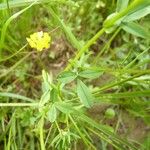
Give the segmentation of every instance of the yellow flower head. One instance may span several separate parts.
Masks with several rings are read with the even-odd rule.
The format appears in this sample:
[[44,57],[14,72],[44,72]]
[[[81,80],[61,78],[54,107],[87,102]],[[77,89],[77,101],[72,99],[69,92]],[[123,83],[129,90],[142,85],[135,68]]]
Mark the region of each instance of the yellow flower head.
[[26,38],[28,42],[31,47],[37,49],[39,51],[43,51],[41,50],[49,48],[51,40],[51,38],[47,32],[39,31],[41,32],[37,32],[30,35],[30,38]]

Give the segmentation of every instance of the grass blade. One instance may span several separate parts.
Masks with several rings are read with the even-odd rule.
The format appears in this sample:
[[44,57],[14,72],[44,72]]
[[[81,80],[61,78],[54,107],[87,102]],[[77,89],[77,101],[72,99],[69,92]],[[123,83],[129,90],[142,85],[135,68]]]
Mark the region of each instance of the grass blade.
[[137,36],[147,39],[148,38],[150,38],[149,33],[148,35],[148,31],[146,31],[143,27],[138,24],[134,22],[129,22],[127,23],[122,23],[122,25],[121,25],[123,30],[125,30],[125,31],[134,35]]
[[31,102],[35,102],[36,101],[32,99],[18,94],[5,92],[0,92],[0,97],[7,97],[11,98],[18,99],[25,101]]
[[4,45],[5,37],[6,32],[9,25],[12,21],[26,11],[33,6],[36,2],[35,0],[32,4],[18,12],[11,16],[6,22],[3,26],[1,31],[0,44],[0,60],[2,57],[2,49]]

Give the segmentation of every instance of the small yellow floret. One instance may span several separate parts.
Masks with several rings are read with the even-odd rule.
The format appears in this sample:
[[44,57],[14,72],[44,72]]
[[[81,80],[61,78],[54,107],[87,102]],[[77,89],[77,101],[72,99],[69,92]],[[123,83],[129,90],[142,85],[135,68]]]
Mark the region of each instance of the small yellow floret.
[[51,40],[51,38],[48,33],[41,31],[39,32],[37,32],[30,35],[30,38],[26,38],[28,42],[31,47],[37,49],[39,51],[43,51],[41,50],[49,48]]

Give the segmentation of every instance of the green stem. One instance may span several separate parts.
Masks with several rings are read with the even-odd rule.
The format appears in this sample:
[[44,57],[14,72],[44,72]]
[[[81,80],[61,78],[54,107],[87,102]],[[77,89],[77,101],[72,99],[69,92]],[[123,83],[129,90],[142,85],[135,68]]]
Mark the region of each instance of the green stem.
[[146,1],[146,2],[143,0],[134,0],[127,8],[122,11],[112,18],[105,21],[103,25],[105,27],[103,28],[108,28],[114,25],[114,23],[126,15],[137,7],[141,5],[141,4],[145,2],[147,4],[149,4],[150,2]]
[[111,43],[119,32],[120,32],[121,28],[118,28],[116,31],[109,40],[104,46],[100,52],[98,54],[94,60],[93,64],[97,64],[97,62],[100,56],[105,50],[106,49],[108,49]]
[[61,130],[56,120],[55,122],[56,126],[60,134],[61,134]]
[[[91,93],[95,96],[96,96],[100,94],[101,94],[101,92],[112,88],[114,87],[122,84],[132,80],[135,78],[139,77],[148,73],[150,73],[150,70],[144,72],[140,73],[139,73],[129,78],[125,79],[122,80],[122,81],[110,83],[110,84],[103,87],[100,87],[96,90]],[[147,96],[150,94],[148,92],[150,91],[144,91],[144,92],[146,95]],[[126,95],[129,95],[125,97],[127,97],[133,94],[135,92],[131,92]],[[78,100],[78,97],[76,97],[71,100],[74,101]],[[100,95],[102,96],[104,94]],[[140,96],[138,95],[137,95],[135,96]],[[118,95],[119,97],[119,94]]]
[[7,71],[0,75],[0,79],[4,77],[12,71],[19,65],[21,64],[19,63],[21,63],[33,53],[32,51],[31,53],[29,53],[21,59],[8,70]]
[[[148,72],[147,71],[146,72],[142,72],[142,73],[137,74],[129,78],[125,79],[118,82],[115,82],[110,84],[102,87],[99,87],[99,89],[94,92],[93,92],[93,94],[96,94],[98,92],[99,93],[100,91],[104,91],[113,87],[115,87],[115,86],[120,85],[128,81],[131,81],[131,80],[140,76],[147,74]],[[150,71],[149,72],[150,72]]]
[[59,17],[51,7],[47,8],[49,9],[50,13],[52,16],[62,28],[66,35],[68,39],[71,43],[76,49],[80,49],[81,48],[81,44],[80,43],[74,35],[69,27],[65,25],[65,24]]
[[25,44],[24,46],[19,49],[16,53],[12,54],[12,55],[2,59],[0,59],[0,62],[6,61],[6,60],[10,59],[15,56],[27,47],[28,44]]
[[102,135],[98,132],[88,127],[87,126],[88,130],[89,130],[102,139],[115,147],[116,149],[121,150],[121,149],[110,140],[109,139],[109,138],[104,135]]
[[40,142],[41,150],[45,150],[44,138],[43,131],[44,122],[44,118],[43,115],[40,121]]
[[96,150],[95,146],[89,141],[87,141],[89,140],[85,138],[85,137],[80,130],[76,124],[71,116],[69,114],[69,117],[76,129],[83,140],[85,144],[89,147],[89,144],[93,150]]
[[139,91],[127,92],[119,93],[107,94],[103,94],[99,93],[97,96],[97,94],[93,95],[98,99],[103,98],[124,98],[131,97],[129,98],[134,97],[144,97],[145,96],[150,97],[150,90],[142,90],[144,91]]
[[125,65],[124,69],[127,69],[131,67],[136,61],[137,60],[142,56],[143,56],[144,53],[145,55],[146,51],[147,53],[150,48],[149,46],[148,48],[141,53],[132,61],[126,66]]
[[51,137],[51,132],[53,128],[54,124],[51,124],[50,129],[49,127],[49,132],[48,132],[44,145],[45,143],[45,148],[46,146],[46,145],[48,142],[50,135]]
[[75,57],[68,65],[65,69],[65,71],[68,71],[74,64],[82,55],[83,54],[87,51],[90,46],[95,43],[98,38],[105,32],[104,28],[103,28],[93,37],[79,50],[75,56]]
[[79,49],[79,50],[76,55],[74,59],[69,63],[65,70],[66,71],[68,71],[81,56],[82,54],[86,52],[91,45],[95,43],[95,41],[106,31],[103,28],[92,38],[81,48],[81,45],[79,41],[78,43],[78,41],[67,26],[63,23],[57,15],[52,8],[49,8],[49,10],[50,12],[53,17],[54,18],[56,19],[58,23],[62,28],[66,34],[68,38],[75,47],[75,48]]
[[8,134],[9,138],[8,136],[8,142],[6,148],[7,146],[6,150],[10,150],[11,144],[12,132],[12,125],[9,130],[9,136]]

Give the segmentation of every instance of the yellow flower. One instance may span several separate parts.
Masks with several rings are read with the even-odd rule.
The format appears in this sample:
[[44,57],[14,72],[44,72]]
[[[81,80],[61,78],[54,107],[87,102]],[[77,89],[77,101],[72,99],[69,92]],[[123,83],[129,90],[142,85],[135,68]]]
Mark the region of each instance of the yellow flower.
[[49,48],[51,40],[51,38],[47,32],[39,31],[41,32],[37,32],[30,35],[30,38],[26,38],[28,42],[31,47],[37,49],[39,51],[43,51],[41,50]]

